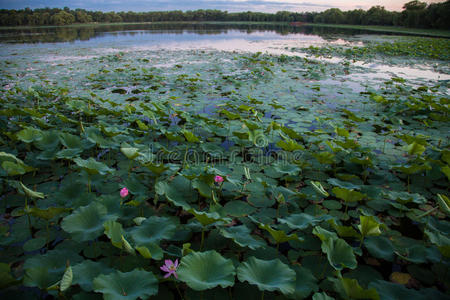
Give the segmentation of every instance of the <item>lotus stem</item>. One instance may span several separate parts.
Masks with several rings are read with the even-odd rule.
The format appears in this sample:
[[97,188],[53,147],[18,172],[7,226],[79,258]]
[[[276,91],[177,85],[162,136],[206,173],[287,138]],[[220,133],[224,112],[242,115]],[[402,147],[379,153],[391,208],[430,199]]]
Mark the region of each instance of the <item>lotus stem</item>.
[[205,233],[204,228],[202,228],[201,239],[200,251],[202,251],[204,243],[204,237]]
[[177,291],[181,299],[184,300],[184,298],[179,288],[177,283],[175,282],[177,281],[173,281]]
[[261,298],[261,300],[264,300],[264,291],[262,291]]
[[183,163],[182,167],[183,165],[183,169],[185,168],[187,157],[188,150],[188,146],[186,143],[186,147],[184,155]]

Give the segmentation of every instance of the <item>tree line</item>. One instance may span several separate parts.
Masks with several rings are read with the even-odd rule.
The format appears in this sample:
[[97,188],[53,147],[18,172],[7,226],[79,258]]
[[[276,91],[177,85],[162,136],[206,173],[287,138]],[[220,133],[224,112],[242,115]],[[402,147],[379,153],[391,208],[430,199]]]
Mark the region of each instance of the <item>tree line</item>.
[[337,8],[332,8],[322,12],[306,12],[302,13],[282,11],[276,13],[246,12],[230,13],[226,11],[214,10],[177,11],[124,12],[112,12],[90,11],[79,9],[72,10],[67,7],[62,9],[56,8],[48,8],[12,10],[0,9],[0,26],[68,25],[78,23],[110,23],[133,22],[164,22],[215,21],[236,22],[240,21],[251,22],[294,22],[340,24],[363,25],[386,25],[419,28],[450,29],[450,0],[440,3],[427,4],[417,0],[404,4],[402,12],[387,11],[383,6],[374,6],[366,11],[361,9],[343,11]]

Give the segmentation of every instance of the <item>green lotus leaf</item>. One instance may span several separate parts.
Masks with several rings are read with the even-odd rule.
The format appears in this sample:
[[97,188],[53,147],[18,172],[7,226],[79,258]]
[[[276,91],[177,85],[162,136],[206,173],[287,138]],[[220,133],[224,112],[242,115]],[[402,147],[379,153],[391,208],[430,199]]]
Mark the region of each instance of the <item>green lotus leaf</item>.
[[247,261],[241,263],[237,269],[237,274],[239,281],[243,282],[247,281],[249,284],[256,285],[261,291],[279,291],[285,295],[289,295],[295,293],[296,279],[296,272],[283,263],[279,259],[269,260],[261,260],[251,256]]
[[63,292],[69,288],[72,284],[73,278],[73,274],[71,266],[69,265],[66,269],[60,282],[59,287],[60,291]]
[[335,159],[335,154],[325,151],[321,152],[311,154],[322,164],[332,164],[335,162],[334,157]]
[[355,157],[351,158],[350,161],[356,164],[357,164],[368,167],[368,166],[371,167],[373,166],[373,163],[370,157],[366,156],[362,158]]
[[237,244],[242,247],[247,247],[254,250],[255,249],[266,246],[264,240],[254,238],[251,234],[251,230],[243,224],[239,226],[235,226],[223,228],[220,231],[223,236],[231,239]]
[[449,166],[450,164],[450,151],[448,150],[443,150],[442,153],[441,157],[442,161],[446,162]]
[[333,187],[332,191],[336,196],[336,197],[345,201],[346,202],[355,202],[363,200],[366,196],[366,195],[352,189],[343,188],[337,187]]
[[309,227],[310,226],[314,226],[322,222],[323,221],[331,219],[332,217],[328,215],[322,215],[317,217],[304,213],[300,213],[298,214],[292,214],[285,218],[279,218],[278,220],[280,223],[288,225],[290,228],[294,229],[303,230]]
[[336,288],[344,298],[349,299],[365,299],[380,300],[380,297],[375,288],[365,289],[361,287],[356,279],[344,278],[334,280]]
[[406,246],[401,243],[396,242],[394,238],[395,254],[406,261],[418,264],[425,263],[429,261],[434,262],[439,262],[442,258],[440,253],[436,247],[427,247],[421,242],[417,241],[413,244],[411,244]]
[[352,182],[342,181],[341,180],[334,178],[330,178],[326,180],[329,184],[342,188],[353,190],[358,190],[362,187],[361,186],[351,183]]
[[36,141],[38,141],[42,139],[42,132],[41,130],[30,127],[26,127],[28,128],[23,129],[16,134],[17,138],[21,141],[25,142],[26,143],[30,143]]
[[441,194],[437,194],[437,201],[442,212],[443,212],[448,215],[450,215],[450,199],[446,196]]
[[444,173],[447,177],[448,180],[450,180],[450,166],[448,165],[446,165],[441,168],[442,173]]
[[379,237],[368,237],[364,239],[364,246],[366,247],[370,254],[376,258],[383,259],[389,261],[393,261],[394,259],[394,247],[391,241],[387,238],[382,236],[377,236]]
[[[63,159],[72,159],[78,156],[84,150],[80,149],[65,149],[58,151],[56,154],[56,158]],[[43,158],[49,158],[51,159],[50,155],[45,157]]]
[[139,150],[138,148],[131,147],[131,146],[127,144],[123,144],[120,149],[120,150],[128,159],[132,160],[136,158],[140,155]]
[[386,195],[390,200],[396,201],[402,204],[406,204],[410,202],[412,202],[418,204],[426,204],[427,202],[426,198],[421,195],[417,193],[414,193],[414,194],[406,192],[389,191],[382,194]]
[[162,249],[156,244],[147,244],[144,246],[138,246],[134,248],[139,252],[141,256],[147,259],[161,260],[163,257],[164,253]]
[[93,202],[87,206],[80,207],[74,211],[71,215],[65,217],[61,224],[62,229],[67,232],[71,234],[73,239],[80,242],[92,240],[98,237],[103,234],[103,223],[109,219],[116,219],[117,217],[107,215],[107,210],[105,206],[95,202]]
[[10,180],[12,181],[8,181],[9,184],[17,189],[19,193],[28,197],[33,198],[41,199],[45,198],[45,195],[43,193],[37,192],[34,191],[25,186],[22,182],[18,181],[14,181]]
[[329,296],[325,293],[324,292],[320,293],[315,293],[312,298],[312,300],[335,300],[335,298]]
[[216,212],[208,212],[198,211],[192,208],[187,211],[192,214],[193,214],[197,221],[199,221],[202,225],[203,226],[207,226],[216,222],[223,222],[227,223],[231,222],[231,219],[222,217]]
[[370,236],[376,236],[381,235],[380,227],[382,224],[377,221],[373,216],[360,216],[360,224],[357,226],[363,237]]
[[101,162],[96,161],[95,159],[91,157],[90,159],[84,160],[80,158],[76,158],[72,160],[81,168],[87,171],[90,175],[99,174],[104,175],[108,173],[113,173],[114,169],[109,168],[108,166]]
[[301,170],[298,166],[291,164],[281,163],[277,163],[273,165],[274,170],[282,174],[284,174],[294,176],[298,174]]
[[341,237],[350,237],[361,238],[361,236],[353,227],[349,226],[338,225],[335,220],[336,219],[329,219],[328,222],[338,234]]
[[168,201],[177,206],[181,207],[186,211],[192,208],[188,202],[193,202],[197,200],[198,195],[197,191],[192,188],[190,181],[182,176],[177,176],[169,183],[162,182],[159,186],[158,193],[160,194],[164,193],[168,200]]
[[60,207],[49,207],[45,209],[41,209],[36,207],[32,207],[27,211],[32,215],[46,220],[50,220],[60,215],[65,212],[70,212],[71,210],[70,208]]
[[184,136],[188,142],[192,143],[196,143],[200,142],[199,138],[192,133],[193,132],[186,130],[181,131],[183,132]]
[[410,175],[423,172],[427,170],[431,170],[433,168],[428,164],[430,163],[426,162],[422,164],[400,165],[402,166],[397,165],[393,166],[392,169],[397,170],[407,175]]
[[223,258],[220,254],[215,251],[209,251],[205,252],[194,252],[182,258],[181,263],[177,271],[180,280],[186,283],[191,288],[197,291],[207,290],[219,286],[223,288],[235,285],[234,284],[235,269],[232,260]]
[[317,291],[319,288],[317,282],[318,281],[314,275],[313,275],[309,269],[295,265],[293,268],[296,273],[295,292],[292,294],[288,295],[289,298],[294,299],[302,299],[306,298],[313,292]]
[[160,164],[158,164],[154,163],[150,161],[151,162],[145,162],[147,163],[143,164],[146,168],[155,174],[159,176],[160,175],[164,172],[170,168],[162,163]]
[[323,188],[322,184],[318,181],[311,181],[310,183],[316,191],[320,194],[325,197],[328,197],[329,195],[329,193]]
[[89,128],[85,128],[86,139],[93,143],[98,145],[101,148],[105,148],[114,147],[114,142],[103,137],[101,130],[95,127],[87,127]]
[[8,176],[22,175],[28,172],[36,170],[36,169],[32,167],[25,164],[22,160],[18,159],[15,155],[8,153],[4,152],[0,152],[0,160],[2,168],[5,170]]
[[93,145],[96,145],[87,140],[82,140],[79,136],[70,134],[63,132],[65,133],[60,133],[60,136],[59,136],[61,144],[65,146],[65,147],[69,149],[82,151],[89,148]]
[[1,163],[1,167],[5,170],[8,176],[22,175],[26,173],[26,172],[25,168],[21,165],[10,161],[5,161]]
[[34,256],[26,260],[24,266],[25,271],[24,282],[24,286],[37,287],[41,289],[46,289],[57,282],[62,278],[66,268],[66,264],[68,260],[72,265],[82,261],[82,258],[77,254],[67,250],[52,250],[43,255]]
[[345,240],[338,238],[336,234],[328,231],[324,229],[317,225],[313,230],[313,234],[319,237],[322,242],[322,251],[327,254],[328,260],[333,268],[339,271],[345,268],[355,269],[357,267],[357,263],[355,255],[351,246],[346,243]]
[[345,137],[349,137],[349,133],[345,128],[335,127],[335,133],[339,136]]
[[130,235],[134,241],[137,246],[143,246],[154,243],[158,245],[160,241],[164,240],[168,240],[172,238],[175,233],[177,226],[173,220],[166,217],[162,217],[152,216],[143,221],[140,226],[135,227],[130,231]]
[[96,262],[89,260],[85,260],[78,264],[77,264],[72,267],[73,275],[73,279],[72,283],[75,285],[79,285],[83,290],[88,292],[93,290],[93,280],[97,277],[102,274],[107,274],[111,273],[114,269],[111,269],[101,262]]
[[11,273],[11,269],[9,264],[4,263],[0,263],[0,289],[4,289],[8,287],[19,283],[19,281],[14,278]]
[[284,139],[286,140],[280,140],[280,141],[276,143],[276,145],[284,150],[291,152],[297,150],[304,150],[304,147],[296,142],[296,141],[289,138]]
[[110,239],[112,244],[116,247],[120,249],[122,249],[122,245],[123,245],[122,241],[122,237],[124,233],[123,229],[122,224],[112,220],[107,220],[109,221],[104,222],[103,226],[105,230],[104,232]]
[[136,269],[132,271],[123,273],[119,271],[105,275],[104,274],[100,275],[93,280],[93,287],[95,292],[102,293],[105,300],[124,300],[147,299],[151,296],[158,294],[158,281],[152,272],[148,272]]
[[57,130],[54,130],[50,131],[43,131],[42,134],[42,139],[39,140],[34,142],[34,145],[39,149],[43,151],[50,151],[54,153],[56,150],[60,142],[59,136],[59,132]]
[[360,285],[365,288],[370,284],[370,282],[377,280],[381,280],[383,279],[383,275],[374,268],[368,265],[359,265],[356,269],[345,273],[345,277],[348,278],[353,279],[357,279]]
[[[436,245],[443,256],[448,257],[450,257],[450,239],[448,235],[448,230],[443,232],[438,231],[433,228],[425,228],[424,231],[425,235],[429,238],[430,242]],[[445,232],[447,232],[447,235],[445,235]]]
[[426,147],[418,143],[414,142],[405,147],[405,149],[408,153],[410,155],[421,155],[426,149]]
[[44,247],[46,243],[47,239],[42,237],[41,238],[37,238],[31,239],[24,243],[23,247],[24,251],[29,252],[38,250]]
[[241,217],[245,216],[250,215],[255,212],[256,209],[248,204],[247,202],[241,201],[230,201],[225,204],[224,209],[227,214],[234,217]]
[[381,280],[377,280],[369,283],[369,288],[375,288],[380,296],[380,299],[387,300],[409,299],[413,300],[426,299],[447,299],[448,297],[436,289],[434,288],[424,288],[420,290],[411,289],[407,288],[403,285],[389,282]]
[[290,235],[286,234],[283,230],[277,230],[273,229],[270,225],[266,224],[262,224],[260,223],[258,224],[259,228],[267,230],[270,234],[277,244],[286,242],[292,240],[302,241],[303,239],[299,237],[295,233]]

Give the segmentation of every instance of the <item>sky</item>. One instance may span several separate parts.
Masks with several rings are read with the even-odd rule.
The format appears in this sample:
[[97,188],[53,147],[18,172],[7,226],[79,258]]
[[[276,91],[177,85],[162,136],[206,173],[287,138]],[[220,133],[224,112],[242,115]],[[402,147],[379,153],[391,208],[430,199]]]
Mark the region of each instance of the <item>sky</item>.
[[[66,6],[72,9],[80,8],[88,10],[113,11],[154,11],[177,10],[216,9],[232,12],[247,11],[274,12],[283,10],[296,12],[321,11],[334,7],[344,10],[349,10],[362,8],[366,10],[373,6],[378,5],[383,6],[387,9],[401,11],[404,3],[410,0],[309,0],[305,1],[293,0],[0,0],[0,8],[11,9],[20,9],[28,7],[32,8],[57,7],[61,8]],[[423,2],[432,3],[443,2],[446,0],[431,0]]]

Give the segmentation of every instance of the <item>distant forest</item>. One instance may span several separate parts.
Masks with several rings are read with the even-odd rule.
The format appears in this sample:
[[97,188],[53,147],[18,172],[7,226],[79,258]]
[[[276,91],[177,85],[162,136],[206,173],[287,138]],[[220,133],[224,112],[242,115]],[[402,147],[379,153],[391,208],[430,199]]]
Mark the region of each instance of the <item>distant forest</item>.
[[83,9],[70,10],[67,6],[63,9],[55,8],[8,10],[0,9],[0,26],[68,25],[79,23],[110,23],[133,22],[164,22],[215,21],[236,22],[240,21],[249,22],[294,22],[340,24],[363,25],[376,25],[399,26],[418,28],[450,29],[450,0],[442,3],[427,4],[420,1],[411,1],[403,5],[403,11],[399,12],[387,11],[383,6],[375,6],[366,11],[361,9],[342,11],[336,8],[332,8],[322,12],[309,12],[299,13],[284,11],[274,13],[246,12],[228,13],[227,11],[213,10],[176,11],[124,12],[113,12],[87,11]]

